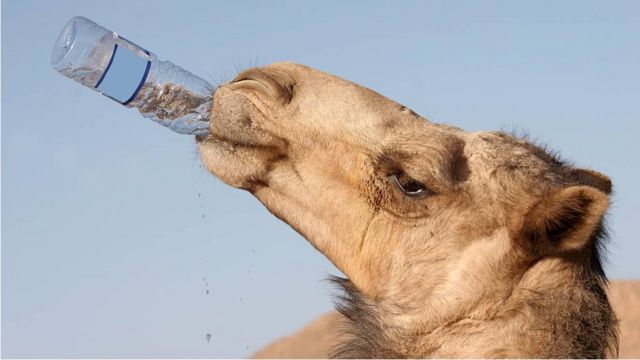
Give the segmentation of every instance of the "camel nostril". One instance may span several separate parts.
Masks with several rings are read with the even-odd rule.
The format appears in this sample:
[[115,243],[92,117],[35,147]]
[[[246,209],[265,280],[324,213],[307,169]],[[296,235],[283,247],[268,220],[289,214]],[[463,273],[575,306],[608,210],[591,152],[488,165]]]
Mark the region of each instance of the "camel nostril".
[[260,81],[252,79],[244,79],[238,80],[233,82],[228,85],[228,87],[234,90],[239,89],[244,89],[257,91],[265,94],[269,96],[274,96],[276,95],[272,88]]
[[247,70],[239,74],[228,86],[234,90],[239,89],[252,90],[266,95],[274,99],[278,99],[284,103],[290,102],[292,98],[292,86],[286,86],[282,84],[277,80],[278,76],[262,69],[255,68]]

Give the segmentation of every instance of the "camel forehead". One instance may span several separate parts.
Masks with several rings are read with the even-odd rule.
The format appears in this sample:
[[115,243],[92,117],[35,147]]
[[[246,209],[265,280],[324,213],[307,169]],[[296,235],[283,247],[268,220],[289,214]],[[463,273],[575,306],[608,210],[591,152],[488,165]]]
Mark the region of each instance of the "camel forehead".
[[545,146],[535,144],[528,139],[526,135],[519,136],[502,132],[480,132],[467,135],[467,141],[469,153],[481,155],[476,157],[492,167],[498,167],[505,171],[521,171],[527,173],[536,173],[549,171],[556,172],[564,168],[566,164],[561,160],[551,151],[547,150]]
[[[308,107],[313,111],[320,111],[324,108],[332,108],[331,104],[339,104],[347,114],[333,113],[337,117],[352,115],[351,119],[356,121],[355,117],[365,118],[369,114],[379,114],[375,126],[392,132],[389,145],[414,143],[419,147],[428,147],[428,140],[456,137],[468,143],[468,149],[495,152],[503,152],[508,149],[521,155],[529,154],[545,161],[555,161],[554,157],[539,147],[515,135],[492,131],[470,132],[454,126],[434,123],[416,113],[407,107],[368,88],[331,74],[300,64],[285,62],[270,64],[266,69],[295,87],[299,102],[295,105]],[[456,142],[448,140],[444,143],[451,144]]]
[[290,105],[296,116],[309,120],[305,126],[311,126],[330,135],[340,132],[344,135],[351,135],[349,139],[359,146],[376,153],[386,150],[401,150],[417,154],[430,152],[436,149],[441,152],[449,150],[458,151],[462,141],[465,156],[479,168],[489,171],[496,167],[506,167],[510,163],[521,162],[520,167],[526,167],[530,171],[541,171],[549,166],[562,165],[555,157],[536,145],[512,135],[499,132],[471,132],[452,126],[433,123],[417,114],[410,109],[372,90],[334,75],[300,64],[285,62],[277,62],[259,70],[275,78],[283,85],[292,88],[295,95]]

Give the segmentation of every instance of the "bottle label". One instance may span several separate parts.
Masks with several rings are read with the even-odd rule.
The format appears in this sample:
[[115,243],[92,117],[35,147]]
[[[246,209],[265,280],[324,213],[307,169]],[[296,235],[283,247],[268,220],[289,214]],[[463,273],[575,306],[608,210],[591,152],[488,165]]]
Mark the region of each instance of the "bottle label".
[[115,44],[111,58],[101,77],[96,84],[95,88],[105,95],[124,105],[126,105],[135,98],[145,82],[150,70],[151,62],[146,58],[140,56],[126,47]]

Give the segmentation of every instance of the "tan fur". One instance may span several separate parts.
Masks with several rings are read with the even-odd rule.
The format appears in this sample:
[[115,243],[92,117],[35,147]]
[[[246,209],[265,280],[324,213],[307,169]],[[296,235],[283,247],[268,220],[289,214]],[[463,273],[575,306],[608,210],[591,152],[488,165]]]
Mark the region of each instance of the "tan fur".
[[[250,69],[215,91],[210,137],[197,139],[203,162],[210,171],[228,184],[252,192],[272,213],[293,227],[350,278],[336,281],[346,290],[340,309],[349,317],[351,338],[335,354],[348,357],[596,357],[617,355],[616,321],[603,288],[606,284],[599,257],[602,223],[612,185],[607,177],[596,172],[567,166],[536,145],[503,133],[472,132],[427,121],[412,111],[368,89],[302,65],[279,63],[258,69]],[[421,198],[408,197],[391,179],[393,174],[425,185],[429,195]]]

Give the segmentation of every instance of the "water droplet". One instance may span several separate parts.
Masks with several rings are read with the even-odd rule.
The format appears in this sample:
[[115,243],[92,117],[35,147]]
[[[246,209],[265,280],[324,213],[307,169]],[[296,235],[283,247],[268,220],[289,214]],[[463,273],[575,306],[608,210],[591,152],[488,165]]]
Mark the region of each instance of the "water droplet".
[[206,339],[209,344],[212,337],[212,334],[211,333],[207,333],[206,335]]
[[205,215],[203,212],[202,214],[202,219],[206,218],[205,217]]
[[199,192],[198,192],[197,196],[200,198],[202,194]]
[[211,294],[209,293],[211,292],[207,289],[205,293],[207,295]]

